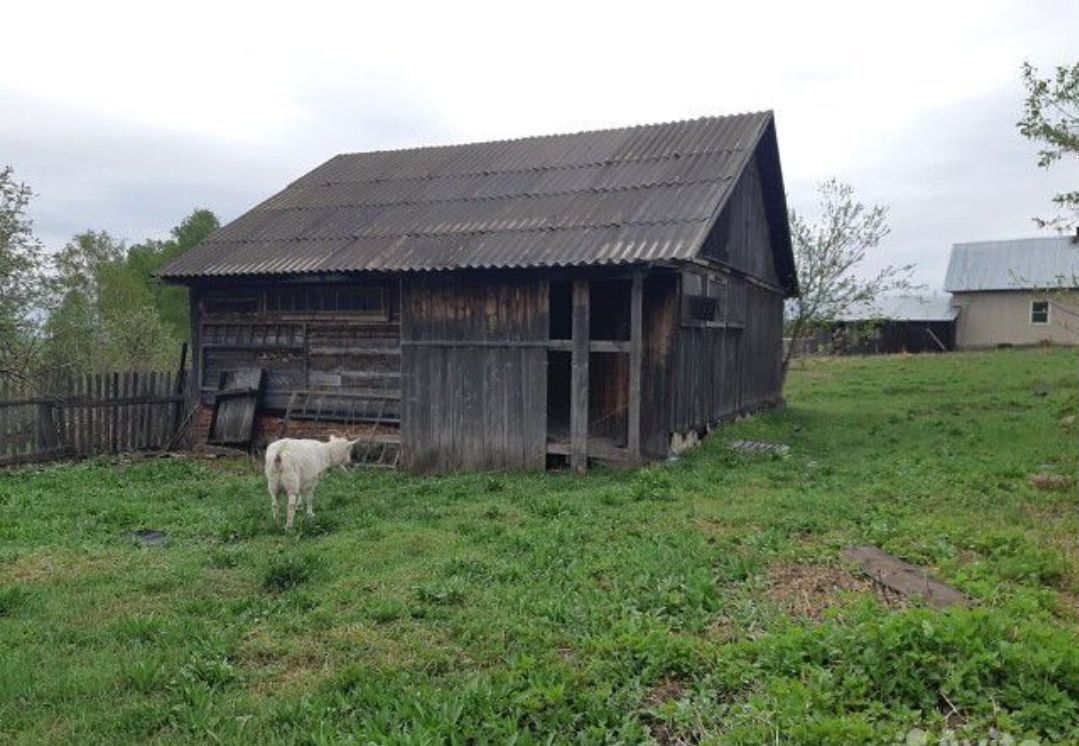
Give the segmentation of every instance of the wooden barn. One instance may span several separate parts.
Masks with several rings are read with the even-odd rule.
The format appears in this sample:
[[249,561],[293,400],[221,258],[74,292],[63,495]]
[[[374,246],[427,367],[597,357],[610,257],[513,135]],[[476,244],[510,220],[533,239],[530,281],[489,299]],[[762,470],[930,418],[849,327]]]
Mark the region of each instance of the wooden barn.
[[[161,271],[162,280],[191,288],[193,378],[200,394],[198,437],[227,441],[237,424],[257,440],[330,429],[369,434],[371,443],[396,446],[400,465],[414,471],[536,468],[562,461],[583,470],[590,461],[633,463],[666,455],[672,435],[703,430],[722,419],[780,402],[783,301],[797,291],[774,118],[765,112],[653,125],[472,144],[338,155],[241,216]],[[238,396],[252,405],[222,414]]]
[[821,330],[828,350],[837,354],[881,354],[945,352],[955,349],[957,310],[948,296],[930,295],[896,295],[854,304]]

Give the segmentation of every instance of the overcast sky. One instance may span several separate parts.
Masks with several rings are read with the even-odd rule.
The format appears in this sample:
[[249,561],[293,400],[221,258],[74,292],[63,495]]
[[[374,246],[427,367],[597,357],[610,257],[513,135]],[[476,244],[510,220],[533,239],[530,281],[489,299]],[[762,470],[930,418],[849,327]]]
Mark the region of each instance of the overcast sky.
[[1050,213],[1053,192],[1079,184],[1075,161],[1043,171],[1036,168],[1034,149],[1014,128],[1023,103],[1019,67],[1025,58],[1046,70],[1079,57],[1078,0],[878,3],[870,2],[650,2],[419,3],[229,2],[142,3],[34,1],[8,5],[3,9],[5,63],[0,66],[0,164],[10,164],[38,195],[31,208],[38,235],[53,249],[78,230],[103,229],[130,241],[162,236],[195,207],[210,207],[226,222],[335,153],[543,134],[774,108],[790,207],[812,213],[815,183],[834,175],[853,184],[860,198],[890,206],[892,233],[871,264],[916,262],[918,280],[939,289],[952,242],[1037,234],[1030,217]]

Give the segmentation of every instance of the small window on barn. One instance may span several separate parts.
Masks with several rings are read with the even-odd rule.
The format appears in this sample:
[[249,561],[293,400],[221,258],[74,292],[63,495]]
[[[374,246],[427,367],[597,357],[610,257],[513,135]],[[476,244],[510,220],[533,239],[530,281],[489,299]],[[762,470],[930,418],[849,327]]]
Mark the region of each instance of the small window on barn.
[[1049,323],[1049,302],[1044,300],[1031,302],[1030,323],[1040,325]]
[[339,313],[351,314],[386,315],[386,300],[383,287],[376,286],[331,286],[274,288],[267,292],[267,310],[272,313],[289,313],[312,314]]
[[683,318],[684,322],[709,322],[721,319],[726,294],[727,284],[726,278],[717,274],[700,274],[692,272],[686,272],[682,274]]
[[203,310],[209,314],[243,314],[256,313],[258,309],[258,296],[256,292],[218,291],[212,291],[202,295],[202,302]]

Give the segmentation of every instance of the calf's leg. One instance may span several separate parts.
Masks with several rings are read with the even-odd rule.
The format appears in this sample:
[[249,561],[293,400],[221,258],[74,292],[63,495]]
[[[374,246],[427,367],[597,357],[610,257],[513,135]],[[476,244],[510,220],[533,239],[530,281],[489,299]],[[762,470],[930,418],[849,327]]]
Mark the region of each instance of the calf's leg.
[[279,522],[278,496],[279,486],[275,480],[271,480],[269,484],[269,490],[272,514],[275,525]]
[[285,529],[288,530],[292,530],[294,519],[296,509],[300,496],[295,492],[289,491],[287,498],[287,511]]

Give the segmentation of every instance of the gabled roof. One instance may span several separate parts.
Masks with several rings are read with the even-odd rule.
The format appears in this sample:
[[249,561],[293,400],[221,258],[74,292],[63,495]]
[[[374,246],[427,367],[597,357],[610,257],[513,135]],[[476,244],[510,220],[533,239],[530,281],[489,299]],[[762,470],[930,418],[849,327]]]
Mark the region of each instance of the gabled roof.
[[945,290],[953,292],[1037,289],[1068,287],[1079,287],[1079,246],[1070,235],[1024,239],[961,243],[953,246],[945,281]]
[[882,320],[919,322],[948,321],[955,319],[959,313],[958,308],[952,306],[950,297],[939,295],[900,295],[879,298],[874,301],[854,304],[837,317],[837,321],[852,322]]
[[693,259],[757,147],[770,148],[764,178],[779,276],[790,291],[796,288],[772,112],[763,112],[652,125],[481,143],[338,155],[232,222],[159,272],[160,277],[178,282],[202,277],[338,272],[590,266]]

